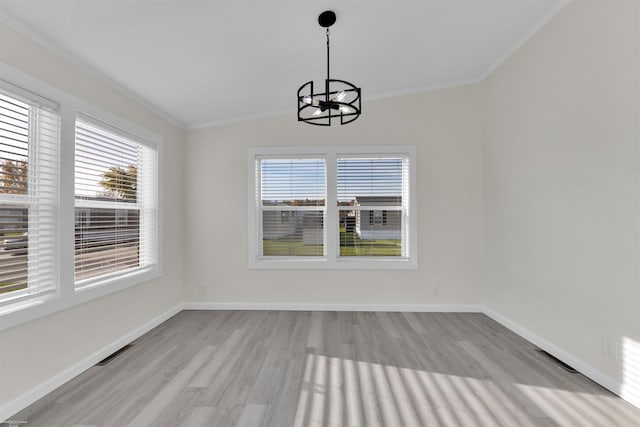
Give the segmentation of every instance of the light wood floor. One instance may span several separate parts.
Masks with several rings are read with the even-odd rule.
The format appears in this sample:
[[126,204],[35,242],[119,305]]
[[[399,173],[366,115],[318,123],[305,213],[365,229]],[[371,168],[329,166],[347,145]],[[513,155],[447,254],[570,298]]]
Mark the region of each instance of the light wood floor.
[[95,366],[10,419],[28,421],[27,426],[275,426],[479,426],[640,426],[640,411],[579,374],[570,374],[536,351],[535,347],[482,314],[222,311],[183,311],[134,342],[134,346],[105,366]]

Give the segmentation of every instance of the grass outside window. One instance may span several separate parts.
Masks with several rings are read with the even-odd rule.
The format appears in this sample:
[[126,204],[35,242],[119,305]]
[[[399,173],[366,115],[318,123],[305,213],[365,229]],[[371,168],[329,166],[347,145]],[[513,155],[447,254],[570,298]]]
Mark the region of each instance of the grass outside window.
[[[357,233],[353,232],[346,232],[343,227],[340,232],[340,256],[379,256],[396,257],[401,256],[401,244],[400,240],[363,240],[358,237]],[[285,237],[281,239],[263,240],[263,254],[266,256],[323,256],[323,245],[305,245],[302,241],[292,242],[290,238]]]

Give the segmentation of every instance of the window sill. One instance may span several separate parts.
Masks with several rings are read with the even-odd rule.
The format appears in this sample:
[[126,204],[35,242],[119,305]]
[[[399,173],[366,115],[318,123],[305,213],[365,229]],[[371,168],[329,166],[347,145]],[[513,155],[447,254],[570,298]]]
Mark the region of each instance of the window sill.
[[304,270],[308,269],[329,270],[417,270],[418,266],[415,258],[366,257],[348,257],[341,257],[334,260],[323,257],[317,257],[313,258],[305,257],[301,259],[300,257],[283,257],[275,259],[259,258],[249,263],[249,269],[266,269],[285,270],[289,269],[293,270],[298,269]]
[[23,300],[14,304],[9,304],[0,308],[0,331],[64,310],[113,293],[118,292],[161,276],[161,272],[157,265],[142,269],[136,270],[124,275],[93,281],[76,290],[70,295],[62,299],[60,294],[46,294]]

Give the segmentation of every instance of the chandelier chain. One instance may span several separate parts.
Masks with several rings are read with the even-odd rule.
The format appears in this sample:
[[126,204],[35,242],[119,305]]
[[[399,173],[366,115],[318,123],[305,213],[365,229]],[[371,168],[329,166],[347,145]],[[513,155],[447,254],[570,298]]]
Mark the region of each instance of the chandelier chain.
[[330,42],[329,31],[329,27],[326,27],[327,47],[327,75],[325,92],[326,96],[325,96],[327,103],[329,100],[329,90],[330,68]]

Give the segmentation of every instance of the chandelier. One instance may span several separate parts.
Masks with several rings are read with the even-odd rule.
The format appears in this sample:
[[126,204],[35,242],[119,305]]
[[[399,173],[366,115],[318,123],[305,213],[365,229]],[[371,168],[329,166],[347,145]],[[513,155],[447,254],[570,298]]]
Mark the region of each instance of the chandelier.
[[314,82],[310,81],[302,85],[298,90],[298,120],[310,124],[322,126],[331,126],[333,119],[339,119],[341,126],[354,121],[361,115],[361,89],[347,81],[330,78],[330,56],[329,27],[335,23],[337,17],[333,11],[325,11],[320,14],[318,18],[319,25],[326,28],[327,48],[327,77],[324,83],[324,92],[318,93],[314,92]]

